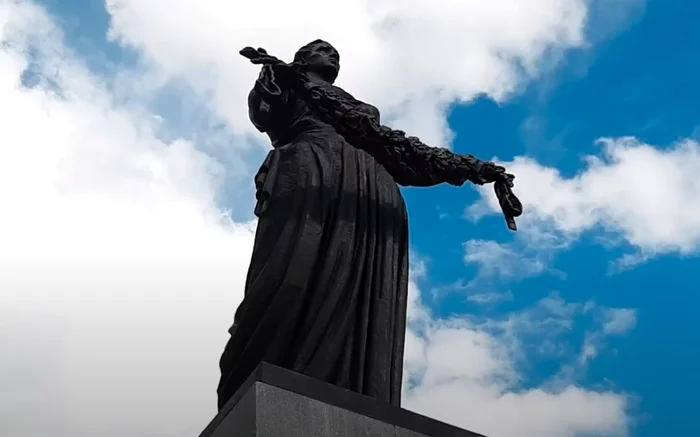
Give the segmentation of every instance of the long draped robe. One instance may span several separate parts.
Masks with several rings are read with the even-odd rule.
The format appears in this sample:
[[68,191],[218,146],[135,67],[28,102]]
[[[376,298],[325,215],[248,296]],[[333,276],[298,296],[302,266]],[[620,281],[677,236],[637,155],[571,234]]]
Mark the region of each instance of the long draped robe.
[[[371,154],[348,143],[332,126],[321,121],[293,91],[278,89],[271,68],[265,66],[249,97],[249,114],[254,125],[271,138],[273,148],[256,176],[258,227],[243,300],[236,312],[229,340],[220,361],[221,375],[218,391],[220,410],[260,362],[264,361],[371,397],[396,406],[400,406],[407,303],[409,237],[406,206],[396,181],[401,179],[401,165],[389,170],[377,162]],[[353,100],[366,113],[380,119],[375,107]],[[346,99],[354,98],[340,88],[334,87]]]

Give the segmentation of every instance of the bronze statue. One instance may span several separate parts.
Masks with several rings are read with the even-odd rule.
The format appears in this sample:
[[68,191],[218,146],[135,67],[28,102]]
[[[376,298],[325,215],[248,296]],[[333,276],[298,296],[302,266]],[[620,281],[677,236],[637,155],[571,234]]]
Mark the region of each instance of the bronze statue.
[[248,98],[250,119],[257,129],[270,137],[273,147],[255,178],[258,225],[243,301],[235,314],[231,335],[220,361],[221,378],[217,392],[220,409],[262,360],[392,404],[400,406],[408,281],[408,224],[405,204],[399,186],[432,186],[445,183],[459,186],[468,181],[478,184],[493,183],[509,229],[516,230],[515,219],[523,210],[512,190],[514,176],[505,172],[504,168],[468,155],[457,155],[446,149],[428,147],[415,138],[381,125],[378,108],[359,101],[333,84],[339,72],[339,54],[329,43],[318,39],[301,48],[290,65],[259,49],[245,48],[240,53],[263,68]]

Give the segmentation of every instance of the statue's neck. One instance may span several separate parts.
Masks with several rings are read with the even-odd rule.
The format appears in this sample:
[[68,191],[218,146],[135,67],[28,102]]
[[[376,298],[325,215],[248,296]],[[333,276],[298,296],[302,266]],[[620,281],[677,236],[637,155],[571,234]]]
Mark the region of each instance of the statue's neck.
[[334,84],[333,83],[333,82],[326,79],[325,77],[318,73],[313,71],[309,71],[305,72],[308,78],[314,83],[330,85]]

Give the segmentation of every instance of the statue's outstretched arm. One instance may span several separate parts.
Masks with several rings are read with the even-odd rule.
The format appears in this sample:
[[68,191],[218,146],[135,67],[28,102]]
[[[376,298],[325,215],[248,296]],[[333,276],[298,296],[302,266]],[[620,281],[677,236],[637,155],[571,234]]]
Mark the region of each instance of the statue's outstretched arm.
[[[349,138],[352,144],[372,154],[392,175],[397,183],[404,186],[425,187],[446,183],[461,187],[467,180],[479,185],[502,179],[513,179],[512,175],[506,174],[504,168],[479,160],[472,156],[456,154],[445,148],[427,146],[415,137],[407,137],[403,131],[395,130],[381,125],[379,112],[377,108],[357,100],[343,89],[334,86],[332,90],[334,95],[327,98],[334,100],[338,117],[333,121],[336,128]],[[366,119],[361,122],[342,121],[359,117]],[[347,125],[358,125],[350,130]],[[315,89],[312,84],[309,90]]]
[[494,182],[494,190],[509,228],[513,231],[517,229],[514,218],[522,215],[522,205],[512,191],[514,175],[507,173],[504,168],[491,162],[482,161],[470,155],[455,154],[447,149],[427,146],[415,137],[407,137],[403,131],[394,130],[379,123],[379,117],[367,113],[366,106],[337,88],[311,82],[303,72],[303,64],[287,64],[259,49],[246,47],[240,53],[255,64],[263,64],[276,73],[283,89],[291,88],[312,107],[323,120],[330,124],[353,145],[368,152],[392,174],[398,184],[408,186],[431,186],[444,183],[460,186],[466,181],[481,185]]

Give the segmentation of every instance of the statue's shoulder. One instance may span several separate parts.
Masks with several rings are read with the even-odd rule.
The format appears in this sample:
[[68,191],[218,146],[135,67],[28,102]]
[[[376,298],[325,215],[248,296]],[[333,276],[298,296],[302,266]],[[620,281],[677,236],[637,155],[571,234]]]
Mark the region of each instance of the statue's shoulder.
[[348,92],[344,89],[336,85],[330,85],[330,87],[334,92],[342,97],[355,100],[355,97]]
[[373,115],[378,118],[379,116],[379,112],[378,108],[370,104],[363,101],[359,100],[352,95],[348,92],[338,86],[332,85],[334,91],[344,99],[350,101],[356,106],[361,108],[362,112]]

